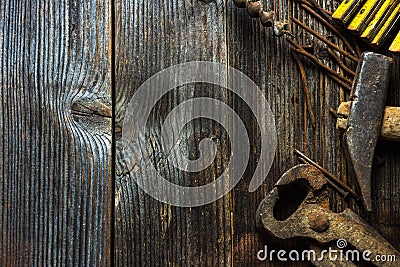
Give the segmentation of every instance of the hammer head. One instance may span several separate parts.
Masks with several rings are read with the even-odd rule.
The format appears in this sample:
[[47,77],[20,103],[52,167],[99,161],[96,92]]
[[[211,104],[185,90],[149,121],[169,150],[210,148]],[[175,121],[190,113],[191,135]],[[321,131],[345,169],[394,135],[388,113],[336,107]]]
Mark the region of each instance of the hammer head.
[[371,172],[374,153],[378,138],[380,134],[385,106],[387,92],[390,76],[390,71],[392,63],[391,58],[376,53],[368,52],[363,54],[357,68],[357,72],[352,89],[352,102],[349,114],[347,131],[343,134],[343,141],[350,168],[354,173],[358,181],[360,188],[365,208],[371,212]]

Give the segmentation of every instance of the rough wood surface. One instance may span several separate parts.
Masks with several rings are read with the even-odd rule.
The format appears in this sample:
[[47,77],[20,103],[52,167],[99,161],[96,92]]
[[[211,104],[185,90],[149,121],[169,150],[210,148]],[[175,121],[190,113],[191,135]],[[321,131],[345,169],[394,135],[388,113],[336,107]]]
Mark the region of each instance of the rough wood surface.
[[[400,201],[400,166],[400,142],[384,141],[378,141],[375,153],[381,160],[375,162],[372,175],[373,204],[375,208],[370,216],[366,217],[372,226],[376,228],[385,238],[399,250],[400,250]],[[392,77],[386,105],[400,107],[400,56],[394,56],[394,65],[392,71]]]
[[[161,0],[147,1],[119,0],[113,1],[93,0],[27,1],[5,0],[0,2],[0,132],[1,159],[0,206],[0,266],[39,266],[43,265],[108,266],[114,259],[116,266],[289,266],[285,264],[257,261],[257,252],[267,244],[269,249],[305,247],[301,241],[284,245],[262,236],[255,226],[255,211],[261,200],[285,171],[299,162],[293,152],[296,147],[356,189],[355,180],[346,175],[346,165],[334,119],[328,111],[348,99],[345,91],[312,64],[300,57],[306,69],[312,108],[316,117],[316,128],[312,127],[307,111],[306,102],[296,62],[291,58],[289,45],[285,40],[274,36],[271,29],[264,29],[257,20],[249,18],[245,10],[236,8],[230,0]],[[143,82],[157,72],[175,64],[195,60],[204,60],[227,64],[247,74],[265,93],[276,120],[278,147],[274,164],[264,184],[253,194],[247,190],[259,156],[258,141],[259,130],[249,109],[236,97],[225,89],[205,84],[183,86],[164,96],[156,106],[148,122],[148,132],[142,133],[158,170],[174,183],[189,186],[202,185],[214,180],[229,163],[230,143],[228,134],[220,124],[207,119],[197,119],[185,126],[180,137],[182,150],[191,160],[199,157],[199,143],[203,138],[212,137],[217,148],[216,158],[206,170],[200,173],[185,173],[165,164],[160,143],[160,125],[175,106],[192,97],[206,96],[222,100],[233,108],[245,123],[251,142],[250,161],[243,178],[232,192],[214,203],[199,208],[179,208],[164,204],[152,198],[139,188],[134,180],[146,180],[148,174],[126,168],[120,139],[125,110],[132,96]],[[371,224],[389,241],[399,249],[400,231],[399,143],[380,141],[376,153],[384,162],[373,167],[373,213],[365,214],[354,200],[344,201],[331,188],[331,201],[336,212],[350,206]],[[293,16],[305,22],[323,35],[332,34],[290,0],[278,0],[265,3],[265,9],[276,11],[278,20],[282,21]],[[387,105],[400,106],[400,59],[396,57]],[[298,27],[292,26],[290,30],[300,42],[309,43],[315,41]],[[112,116],[115,120],[115,162],[111,160]],[[337,3],[320,0],[324,8],[332,10]],[[113,102],[111,95],[112,79],[115,83]],[[111,212],[115,201],[115,214]],[[114,164],[116,173],[111,173]]]
[[[178,63],[197,60],[220,62],[227,62],[226,41],[226,27],[223,1],[208,3],[197,1],[177,0],[179,1],[116,1],[116,126],[117,132],[122,126],[122,120],[127,103],[134,92],[144,81],[159,71]],[[227,196],[215,203],[200,208],[177,208],[162,203],[150,197],[137,186],[134,179],[146,179],[146,172],[118,173],[116,180],[116,227],[115,240],[116,266],[200,266],[231,265],[233,252],[231,246],[233,231],[231,223],[231,197]],[[224,168],[228,139],[220,126],[210,120],[200,119],[188,124],[182,138],[181,149],[193,159],[199,156],[197,149],[199,141],[205,137],[214,136],[219,150],[216,161],[202,174],[190,174],[178,171],[172,167],[163,167],[162,163],[157,164],[157,169],[166,176],[168,180],[180,185],[191,186],[208,183],[213,180],[220,168]],[[190,85],[181,87],[164,97],[149,120],[149,138],[156,140],[160,138],[159,133],[160,125],[171,109],[183,101],[195,96],[210,95],[224,100],[228,100],[224,89],[204,84],[199,86]],[[160,142],[156,141],[150,145],[154,155],[162,153]],[[117,153],[121,153],[120,146],[117,142]],[[153,92],[149,91],[147,96],[152,97]],[[117,162],[117,169],[121,162]]]
[[111,172],[111,145],[110,28],[110,4],[106,1],[95,0],[55,1],[34,1],[5,0],[0,2],[0,135],[1,159],[0,184],[0,266],[107,266],[111,261]]
[[[242,71],[254,80],[267,95],[268,101],[275,116],[278,140],[278,149],[276,154],[275,163],[263,187],[252,195],[247,192],[245,183],[234,191],[233,203],[234,213],[233,227],[235,232],[233,243],[235,249],[233,266],[253,266],[257,265],[268,266],[288,266],[284,263],[274,262],[259,262],[256,256],[258,251],[267,245],[268,249],[291,248],[304,248],[304,243],[294,242],[284,245],[264,237],[255,229],[255,211],[258,205],[282,174],[299,162],[293,152],[295,148],[300,150],[335,174],[342,172],[340,146],[335,133],[335,121],[329,113],[329,107],[338,105],[340,98],[340,92],[339,87],[323,74],[312,64],[303,60],[307,73],[312,104],[317,121],[316,128],[313,128],[307,112],[306,97],[303,93],[301,80],[296,63],[291,56],[289,44],[282,38],[275,37],[271,29],[264,30],[257,21],[248,18],[246,12],[228,4],[228,28],[230,65]],[[275,10],[277,14],[277,19],[282,21],[294,16],[305,22],[314,24],[315,30],[325,33],[324,29],[291,1],[276,1],[268,3],[265,8]],[[298,40],[304,43],[314,41],[299,28],[295,27],[291,30]],[[333,192],[331,200],[335,201],[337,194]],[[291,263],[291,266],[302,266],[301,263]],[[282,213],[286,213],[287,208],[281,207]],[[341,200],[336,204],[341,207]]]
[[[266,244],[274,246],[274,242],[264,239],[255,228],[255,213],[257,206],[279,177],[290,167],[298,163],[292,148],[299,148],[335,174],[345,173],[339,139],[335,133],[335,121],[329,112],[329,107],[338,105],[343,95],[336,84],[326,77],[311,64],[306,64],[314,111],[317,116],[317,127],[313,130],[307,116],[305,98],[300,87],[301,83],[295,63],[291,58],[288,45],[283,38],[274,37],[271,30],[264,30],[257,21],[249,18],[244,10],[237,9],[231,1],[127,1],[119,0],[116,5],[116,129],[120,133],[126,106],[136,89],[153,74],[171,65],[193,60],[206,60],[228,64],[245,73],[259,85],[267,97],[275,116],[278,133],[279,145],[274,166],[264,185],[254,193],[248,193],[248,186],[257,161],[257,128],[250,112],[225,91],[214,88],[215,94],[234,106],[237,113],[246,121],[251,140],[252,153],[249,165],[244,178],[231,193],[215,203],[199,208],[176,208],[161,203],[146,195],[135,183],[135,179],[146,179],[145,174],[139,172],[131,173],[123,171],[124,162],[117,161],[116,196],[116,230],[115,257],[117,266],[131,265],[206,266],[251,266],[271,263],[260,263],[257,259],[257,252]],[[183,135],[182,147],[196,153],[199,140],[211,134],[216,135],[219,149],[216,160],[205,175],[183,174],[172,169],[165,171],[160,166],[160,171],[166,173],[170,181],[183,185],[203,184],[216,175],[215,164],[226,167],[228,151],[226,147],[229,141],[220,126],[206,121],[192,123]],[[188,86],[165,97],[162,106],[157,109],[157,115],[150,120],[150,135],[157,141],[159,124],[172,108],[185,99],[210,92],[214,87],[203,85],[194,92],[192,87]],[[276,10],[280,21],[294,15],[312,23],[292,2],[279,1],[267,7]],[[339,210],[344,205],[334,192],[332,198]],[[308,38],[296,27],[295,34],[304,41]],[[162,151],[155,141],[152,148],[155,153]],[[321,26],[316,26],[318,30],[324,32]],[[117,157],[121,152],[117,147]]]

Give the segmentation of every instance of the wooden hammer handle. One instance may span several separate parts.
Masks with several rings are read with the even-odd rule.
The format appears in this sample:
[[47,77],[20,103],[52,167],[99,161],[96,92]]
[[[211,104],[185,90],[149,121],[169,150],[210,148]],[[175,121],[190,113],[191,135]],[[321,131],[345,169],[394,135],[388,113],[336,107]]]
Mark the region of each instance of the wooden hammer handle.
[[[380,136],[380,138],[387,140],[400,141],[400,107],[391,107],[387,106],[385,109],[383,119]],[[351,104],[353,102],[349,101],[350,102],[345,102],[341,103],[338,109],[338,113],[337,128],[340,131],[344,132],[347,130],[348,120]]]

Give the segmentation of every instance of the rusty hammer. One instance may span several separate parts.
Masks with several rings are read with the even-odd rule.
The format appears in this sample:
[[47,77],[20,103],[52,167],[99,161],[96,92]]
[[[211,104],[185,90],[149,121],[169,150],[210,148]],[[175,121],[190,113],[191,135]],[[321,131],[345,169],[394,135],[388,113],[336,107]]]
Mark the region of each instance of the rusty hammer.
[[386,107],[385,105],[388,87],[391,73],[392,59],[388,57],[372,52],[366,52],[362,56],[358,65],[355,79],[353,83],[351,97],[351,101],[342,103],[338,109],[338,115],[337,128],[343,133],[343,142],[349,167],[356,177],[361,191],[363,203],[368,212],[372,210],[371,197],[371,174],[372,164],[375,148],[379,137],[386,139],[400,141],[400,107]]

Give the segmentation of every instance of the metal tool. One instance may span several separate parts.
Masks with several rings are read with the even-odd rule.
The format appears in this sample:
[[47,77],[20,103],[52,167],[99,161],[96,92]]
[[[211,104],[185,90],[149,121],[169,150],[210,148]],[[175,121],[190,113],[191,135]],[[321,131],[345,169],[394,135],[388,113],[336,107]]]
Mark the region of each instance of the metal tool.
[[384,2],[389,0],[367,0],[361,9],[356,14],[348,26],[348,29],[353,31],[360,32],[364,31],[364,30],[368,25],[374,17],[376,13],[379,9],[384,3]]
[[391,51],[395,52],[400,53],[400,32],[396,35],[395,40],[391,45],[389,49]]
[[387,1],[384,1],[380,8],[379,9],[376,13],[374,17],[363,32],[362,31],[361,37],[369,41],[372,41],[389,17],[393,12],[397,6],[400,1],[400,0],[391,0]]
[[[370,43],[374,46],[377,47],[381,46],[386,40],[393,32],[396,34],[399,32],[400,14],[400,3],[397,4],[397,5],[383,25],[379,30],[376,35],[372,40]],[[399,40],[395,39],[392,45]]]
[[398,140],[400,140],[400,125],[395,126],[400,120],[389,111],[385,116],[385,120],[383,121],[386,97],[391,73],[392,59],[376,53],[368,52],[363,54],[357,68],[356,76],[353,85],[351,96],[351,102],[345,103],[340,106],[338,112],[339,118],[337,124],[337,128],[343,130],[343,142],[350,169],[356,176],[361,192],[364,205],[369,212],[372,208],[371,203],[371,174],[373,158],[375,149],[379,135],[383,131],[384,135],[394,137],[398,134]]
[[[368,225],[355,213],[352,210],[348,209],[341,213],[335,213],[329,209],[329,204],[328,193],[326,189],[327,180],[319,170],[312,166],[304,164],[294,167],[285,173],[276,184],[274,188],[261,203],[257,211],[257,225],[260,229],[268,234],[283,240],[295,238],[305,239],[311,242],[313,249],[325,244],[341,239],[345,239],[354,249],[360,252],[368,250],[371,252],[370,259],[374,259],[378,255],[393,255],[396,259],[400,259],[400,253],[372,228]],[[281,190],[284,190],[292,186],[305,189],[308,192],[305,198],[294,212],[286,219],[282,220],[276,218],[274,210],[280,197]],[[338,266],[329,259],[326,258],[317,260],[311,259],[314,265],[319,266]],[[398,266],[398,262],[371,262],[377,266]],[[346,266],[354,266],[351,262],[347,262]]]
[[350,21],[352,17],[362,5],[364,1],[356,0],[344,0],[332,15],[333,18],[338,20],[346,24]]
[[[400,40],[400,0],[344,0],[332,15],[333,18],[343,23],[346,27],[374,47],[380,47],[383,43],[389,39],[392,43],[389,50],[393,52],[399,52]],[[389,37],[393,37],[397,35],[394,39]]]

